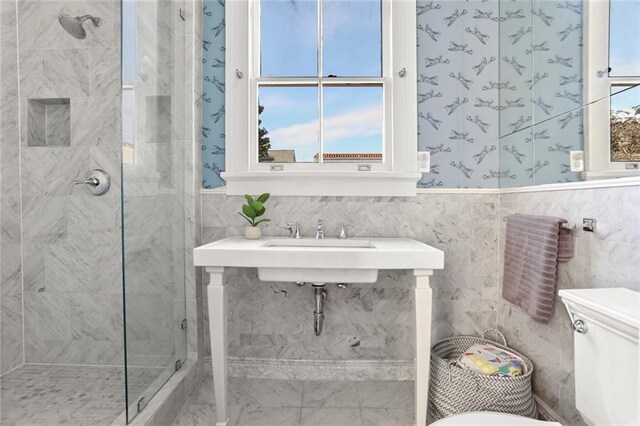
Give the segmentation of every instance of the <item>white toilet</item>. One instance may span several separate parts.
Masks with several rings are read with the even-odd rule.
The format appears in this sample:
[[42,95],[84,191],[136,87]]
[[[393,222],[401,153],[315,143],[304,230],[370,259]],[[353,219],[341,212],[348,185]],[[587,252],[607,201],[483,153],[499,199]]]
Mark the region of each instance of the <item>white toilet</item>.
[[[576,407],[587,424],[594,426],[640,426],[640,394],[639,390],[640,372],[640,353],[638,349],[640,322],[640,293],[631,290],[619,288],[609,289],[587,289],[561,290],[559,294],[566,307],[574,327]],[[433,426],[540,426],[561,425],[555,422],[548,422],[507,414],[491,412],[470,412],[446,417],[433,423]]]
[[446,417],[431,424],[433,426],[510,426],[563,426],[559,423],[555,422],[548,422],[520,416],[509,414],[493,412],[467,412]]

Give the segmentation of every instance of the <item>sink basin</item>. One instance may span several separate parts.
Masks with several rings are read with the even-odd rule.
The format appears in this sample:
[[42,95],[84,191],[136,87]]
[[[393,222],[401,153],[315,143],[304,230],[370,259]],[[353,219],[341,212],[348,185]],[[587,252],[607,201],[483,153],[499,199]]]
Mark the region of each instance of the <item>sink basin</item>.
[[338,248],[375,248],[371,241],[366,240],[348,239],[320,239],[302,238],[300,239],[275,239],[267,241],[265,246],[270,247],[323,247],[335,249]]
[[387,238],[347,239],[327,238],[319,240],[312,238],[297,239],[272,237],[267,240],[248,240],[242,237],[231,237],[194,249],[194,263],[199,266],[216,267],[246,267],[257,268],[260,281],[327,283],[374,283],[378,279],[378,270],[402,269],[427,270],[444,268],[444,255],[441,251],[414,240],[402,238]]
[[[258,276],[261,281],[290,282],[333,283],[374,283],[378,279],[378,269],[324,268],[269,267],[258,268]],[[334,251],[360,249],[375,250],[375,246],[368,240],[325,238],[327,239],[302,238],[300,239],[273,239],[266,242],[265,247],[276,249],[288,248],[292,251],[297,251],[311,249],[330,250]]]
[[276,268],[258,268],[258,276],[261,281],[290,282],[309,282],[314,284],[337,283],[373,283],[377,281],[378,273],[378,269],[342,269],[320,268],[288,268],[278,267]]

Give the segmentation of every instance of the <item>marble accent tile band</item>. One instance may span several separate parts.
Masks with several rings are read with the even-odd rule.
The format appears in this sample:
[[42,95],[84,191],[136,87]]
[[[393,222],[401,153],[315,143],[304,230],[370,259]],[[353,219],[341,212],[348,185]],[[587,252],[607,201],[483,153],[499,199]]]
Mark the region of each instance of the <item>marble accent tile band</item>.
[[233,377],[244,378],[290,380],[337,380],[364,381],[413,381],[415,374],[413,362],[404,360],[316,360],[294,359],[252,358],[228,357],[229,375]]

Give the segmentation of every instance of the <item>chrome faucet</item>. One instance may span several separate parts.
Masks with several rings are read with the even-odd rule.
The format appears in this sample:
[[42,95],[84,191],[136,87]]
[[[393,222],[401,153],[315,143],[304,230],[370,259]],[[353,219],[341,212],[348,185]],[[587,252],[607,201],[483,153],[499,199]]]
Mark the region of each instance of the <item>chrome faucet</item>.
[[317,224],[317,228],[316,239],[324,239],[323,226],[322,220],[320,219],[319,219]]
[[347,229],[348,227],[352,227],[353,225],[354,224],[341,223],[341,228],[340,233],[338,237],[340,239],[346,239],[348,238]]
[[291,237],[297,239],[301,239],[300,226],[299,222],[294,222],[296,223],[287,223],[287,225],[283,228],[289,231],[290,238]]

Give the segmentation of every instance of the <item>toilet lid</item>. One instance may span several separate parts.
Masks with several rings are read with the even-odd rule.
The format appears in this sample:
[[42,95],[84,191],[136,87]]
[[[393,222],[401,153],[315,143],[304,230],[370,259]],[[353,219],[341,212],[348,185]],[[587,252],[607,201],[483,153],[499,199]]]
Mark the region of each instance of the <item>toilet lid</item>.
[[528,426],[532,425],[539,426],[563,426],[559,423],[553,422],[547,422],[530,418],[509,414],[493,412],[469,412],[460,414],[452,415],[432,423],[432,426],[520,426]]

